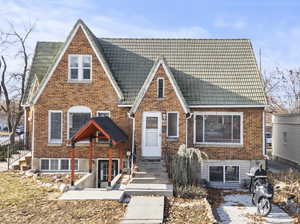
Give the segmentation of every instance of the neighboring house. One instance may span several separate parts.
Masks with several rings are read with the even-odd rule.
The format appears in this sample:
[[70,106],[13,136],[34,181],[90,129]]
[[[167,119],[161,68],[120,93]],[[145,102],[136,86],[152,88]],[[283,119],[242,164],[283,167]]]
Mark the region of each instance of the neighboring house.
[[272,154],[275,159],[281,159],[291,163],[293,165],[300,165],[300,113],[295,114],[279,114],[273,115],[273,142],[272,140],[273,148],[273,152]]
[[[161,158],[164,152],[177,150],[181,144],[186,144],[190,147],[196,147],[208,154],[209,159],[204,162],[201,173],[203,179],[220,185],[227,184],[239,184],[242,180],[247,178],[246,173],[253,166],[264,161],[264,111],[266,101],[261,78],[250,41],[246,39],[207,39],[97,38],[80,19],[75,25],[65,42],[38,42],[36,48],[28,80],[25,99],[23,103],[25,109],[26,131],[30,133],[32,142],[33,160],[32,167],[47,172],[69,171],[70,167],[70,146],[68,140],[93,116],[109,116],[116,125],[128,135],[128,141],[114,146],[112,154],[113,158],[113,173],[117,174],[124,165],[119,163],[132,149],[136,155],[136,163],[142,163],[144,158]],[[97,172],[99,181],[107,182],[107,163],[109,143],[105,140],[97,140],[93,156],[93,170]],[[88,171],[88,145],[83,143],[76,147],[76,170],[84,172]]]

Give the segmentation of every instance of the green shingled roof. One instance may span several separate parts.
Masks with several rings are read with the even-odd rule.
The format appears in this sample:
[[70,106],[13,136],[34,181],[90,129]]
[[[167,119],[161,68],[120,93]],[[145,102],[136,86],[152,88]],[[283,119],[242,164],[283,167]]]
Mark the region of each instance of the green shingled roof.
[[[115,79],[122,91],[124,96],[123,104],[132,104],[136,97],[154,63],[159,56],[163,56],[166,60],[188,105],[262,105],[266,104],[261,78],[258,70],[250,41],[246,39],[148,39],[126,38],[98,38],[98,46],[105,58]],[[33,79],[35,73],[40,81],[50,66],[63,43],[38,42],[29,78],[29,84]]]

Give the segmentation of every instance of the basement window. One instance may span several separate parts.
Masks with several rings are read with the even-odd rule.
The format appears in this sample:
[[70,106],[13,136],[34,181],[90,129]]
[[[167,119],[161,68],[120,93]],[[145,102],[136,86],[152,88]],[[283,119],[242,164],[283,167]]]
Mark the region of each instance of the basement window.
[[69,55],[69,80],[72,81],[91,81],[92,57],[91,55]]
[[240,170],[239,166],[210,166],[209,169],[209,181],[213,182],[230,183],[239,182],[240,178]]

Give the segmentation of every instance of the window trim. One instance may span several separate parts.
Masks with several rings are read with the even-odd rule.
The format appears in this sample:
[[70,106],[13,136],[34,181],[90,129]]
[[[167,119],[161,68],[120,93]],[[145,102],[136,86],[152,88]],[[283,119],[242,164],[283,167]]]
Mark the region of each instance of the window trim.
[[[42,171],[51,172],[58,172],[56,171],[65,172],[69,172],[71,169],[71,158],[40,158],[39,162],[40,168],[41,171],[44,172]],[[61,170],[61,160],[68,160],[69,162],[69,166],[67,170]],[[52,170],[51,167],[51,160],[58,160],[58,169]],[[49,162],[49,169],[42,169],[42,160],[48,160]],[[75,162],[76,160],[78,161],[78,165],[77,169],[74,170],[76,171],[80,171],[80,160],[79,158],[75,158]]]
[[[88,54],[69,54],[68,57],[68,81],[71,82],[81,82],[85,83],[93,81],[92,80],[92,55]],[[89,56],[90,58],[90,79],[83,79],[83,68],[84,70],[83,63],[83,57],[85,56]],[[71,57],[72,57],[74,56],[78,57],[78,79],[72,79],[71,76]]]
[[[165,79],[163,77],[159,77],[158,79],[157,77],[157,97],[158,99],[162,99],[165,98]],[[163,80],[162,93],[162,97],[159,97],[159,80]]]
[[[178,138],[179,136],[179,112],[175,111],[170,111],[168,112],[167,113],[167,138]],[[169,124],[168,126],[169,115],[170,113],[174,113],[177,114],[177,131],[176,136],[169,136]]]
[[[96,115],[98,118],[98,113],[108,113],[108,117],[111,118],[111,111],[105,110],[107,111],[96,111]],[[101,144],[104,145],[109,144],[109,141],[102,141],[99,139],[97,139],[96,142],[97,144]]]
[[[89,107],[85,106],[73,106],[69,108],[67,114],[67,140],[70,140],[69,133],[70,117],[70,113],[90,113],[90,117],[92,118],[92,111]],[[77,143],[81,144],[80,143],[86,144],[84,143],[89,143],[89,141],[81,141]]]
[[[48,143],[51,144],[62,144],[63,140],[63,111],[61,110],[49,110],[48,113]],[[61,135],[60,139],[51,139],[51,113],[61,113],[61,131],[60,135]]]
[[[243,125],[243,112],[215,112],[209,111],[211,112],[194,112],[194,125],[193,132],[194,130],[193,136],[193,140],[194,144],[213,145],[243,145],[243,132],[244,134]],[[230,115],[234,116],[235,115],[239,115],[240,117],[240,142],[238,143],[230,143],[212,142],[197,142],[196,139],[196,116],[198,115],[203,115],[201,116],[208,115]],[[205,125],[203,125],[203,138],[204,140],[205,132]]]
[[[208,178],[209,182],[220,183],[226,184],[235,183],[241,183],[241,172],[240,172],[241,170],[240,165],[208,165]],[[210,180],[210,167],[223,167],[223,182],[213,181]],[[226,181],[226,167],[231,167],[229,166],[238,167],[239,175],[239,180],[237,181]]]
[[98,113],[108,113],[108,117],[111,118],[111,111],[105,110],[107,111],[96,111],[96,115],[98,118]]

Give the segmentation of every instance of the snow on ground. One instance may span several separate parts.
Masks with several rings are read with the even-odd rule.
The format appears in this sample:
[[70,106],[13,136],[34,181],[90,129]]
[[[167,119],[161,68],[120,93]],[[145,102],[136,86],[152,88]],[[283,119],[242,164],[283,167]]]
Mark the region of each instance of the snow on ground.
[[218,215],[220,220],[219,224],[226,224],[230,223],[235,224],[252,223],[265,224],[270,223],[279,224],[285,224],[294,223],[292,218],[286,213],[276,205],[273,205],[271,213],[266,217],[259,217],[256,213],[256,207],[252,205],[251,200],[251,194],[236,194],[232,193],[234,194],[229,194],[224,196],[224,201],[217,210]]

